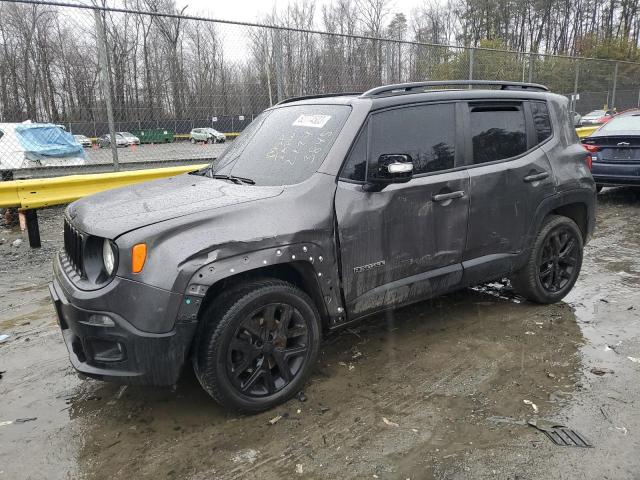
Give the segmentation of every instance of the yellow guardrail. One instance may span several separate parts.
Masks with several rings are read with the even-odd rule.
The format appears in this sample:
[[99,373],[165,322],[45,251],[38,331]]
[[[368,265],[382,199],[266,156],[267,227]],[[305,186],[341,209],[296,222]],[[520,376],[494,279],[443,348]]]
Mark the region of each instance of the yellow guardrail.
[[206,164],[198,165],[158,168],[122,172],[66,176],[50,178],[19,180],[0,182],[0,208],[18,207],[24,209],[32,209],[68,203],[91,194],[110,189],[161,178],[168,177],[204,168]]
[[580,139],[584,138],[590,135],[602,125],[593,125],[591,126],[579,127],[575,129],[577,134]]

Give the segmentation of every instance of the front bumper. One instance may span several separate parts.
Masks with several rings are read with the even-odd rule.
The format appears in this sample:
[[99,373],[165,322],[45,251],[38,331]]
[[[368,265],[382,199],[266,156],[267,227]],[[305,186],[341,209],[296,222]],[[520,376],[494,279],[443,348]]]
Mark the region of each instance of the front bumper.
[[[196,316],[199,302],[190,301],[181,308],[172,330],[164,333],[148,333],[137,328],[125,317],[123,312],[135,312],[128,303],[132,301],[145,302],[145,297],[128,298],[124,295],[119,296],[121,301],[117,312],[101,308],[104,294],[99,290],[91,292],[79,290],[71,286],[63,272],[55,268],[53,282],[49,284],[50,293],[73,367],[80,372],[94,378],[128,384],[153,385],[172,385],[176,383],[187,359],[197,323]],[[91,321],[96,315],[109,317],[113,324],[109,326],[97,325]]]
[[605,163],[597,161],[592,163],[592,175],[597,185],[609,186],[640,185],[640,163]]

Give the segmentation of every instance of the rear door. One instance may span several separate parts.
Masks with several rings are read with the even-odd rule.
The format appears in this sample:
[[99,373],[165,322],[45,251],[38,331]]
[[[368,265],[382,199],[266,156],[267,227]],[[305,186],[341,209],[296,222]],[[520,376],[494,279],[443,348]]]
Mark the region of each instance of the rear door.
[[489,276],[504,273],[510,269],[514,256],[524,248],[524,239],[530,222],[539,203],[546,197],[554,193],[555,184],[549,160],[540,145],[553,136],[546,102],[490,100],[468,103],[466,108],[467,138],[467,159],[470,182],[470,201],[469,228],[463,263],[467,283],[484,280]]
[[[354,318],[382,308],[407,303],[445,291],[459,284],[462,277],[461,260],[465,244],[468,215],[468,176],[462,163],[461,148],[456,142],[460,138],[459,107],[455,102],[406,106],[382,111],[371,115],[350,153],[338,183],[335,204],[338,227],[344,295],[350,317]],[[383,154],[410,154],[414,164],[414,178],[407,183],[389,185],[379,192],[367,192],[362,189],[369,167]]]

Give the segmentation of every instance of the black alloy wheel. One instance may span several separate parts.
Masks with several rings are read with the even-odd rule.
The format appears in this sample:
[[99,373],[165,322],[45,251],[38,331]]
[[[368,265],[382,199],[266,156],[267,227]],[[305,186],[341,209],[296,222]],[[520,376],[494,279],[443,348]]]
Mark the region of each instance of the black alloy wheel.
[[531,245],[527,250],[527,260],[524,266],[511,275],[511,284],[516,292],[531,301],[544,304],[554,303],[559,301],[570,292],[578,278],[582,264],[583,248],[583,234],[575,222],[567,217],[552,214],[546,218]]
[[539,266],[539,279],[540,283],[544,289],[551,293],[555,293],[560,291],[569,283],[573,280],[577,273],[577,266],[579,254],[578,249],[580,241],[576,237],[576,231],[565,226],[559,226],[550,232],[546,238],[542,248]]
[[300,371],[309,347],[309,328],[301,313],[291,305],[284,303],[273,303],[260,308],[246,317],[237,328],[227,351],[227,374],[232,384],[245,395],[256,397],[274,394],[290,383]]
[[237,285],[221,293],[203,312],[192,358],[195,373],[204,389],[223,406],[252,413],[261,412],[284,402],[300,391],[311,374],[319,349],[321,337],[321,319],[315,303],[303,290],[288,282],[271,278],[264,278]]

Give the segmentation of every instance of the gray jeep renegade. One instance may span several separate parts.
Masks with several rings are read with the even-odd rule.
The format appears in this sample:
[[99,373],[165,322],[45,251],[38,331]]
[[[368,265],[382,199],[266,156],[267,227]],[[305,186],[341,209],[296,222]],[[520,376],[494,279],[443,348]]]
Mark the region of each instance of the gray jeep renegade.
[[262,411],[288,399],[303,387],[313,368],[323,333],[379,312],[491,280],[509,277],[516,292],[533,302],[556,303],[570,291],[579,275],[584,245],[594,229],[595,189],[586,154],[573,129],[566,99],[535,83],[449,81],[412,83],[379,87],[361,94],[322,95],[287,100],[263,112],[209,167],[192,173],[105,192],[72,203],[65,212],[64,248],[55,259],[50,290],[73,367],[93,378],[133,384],[173,385],[190,361],[204,390],[224,406],[252,412]]

